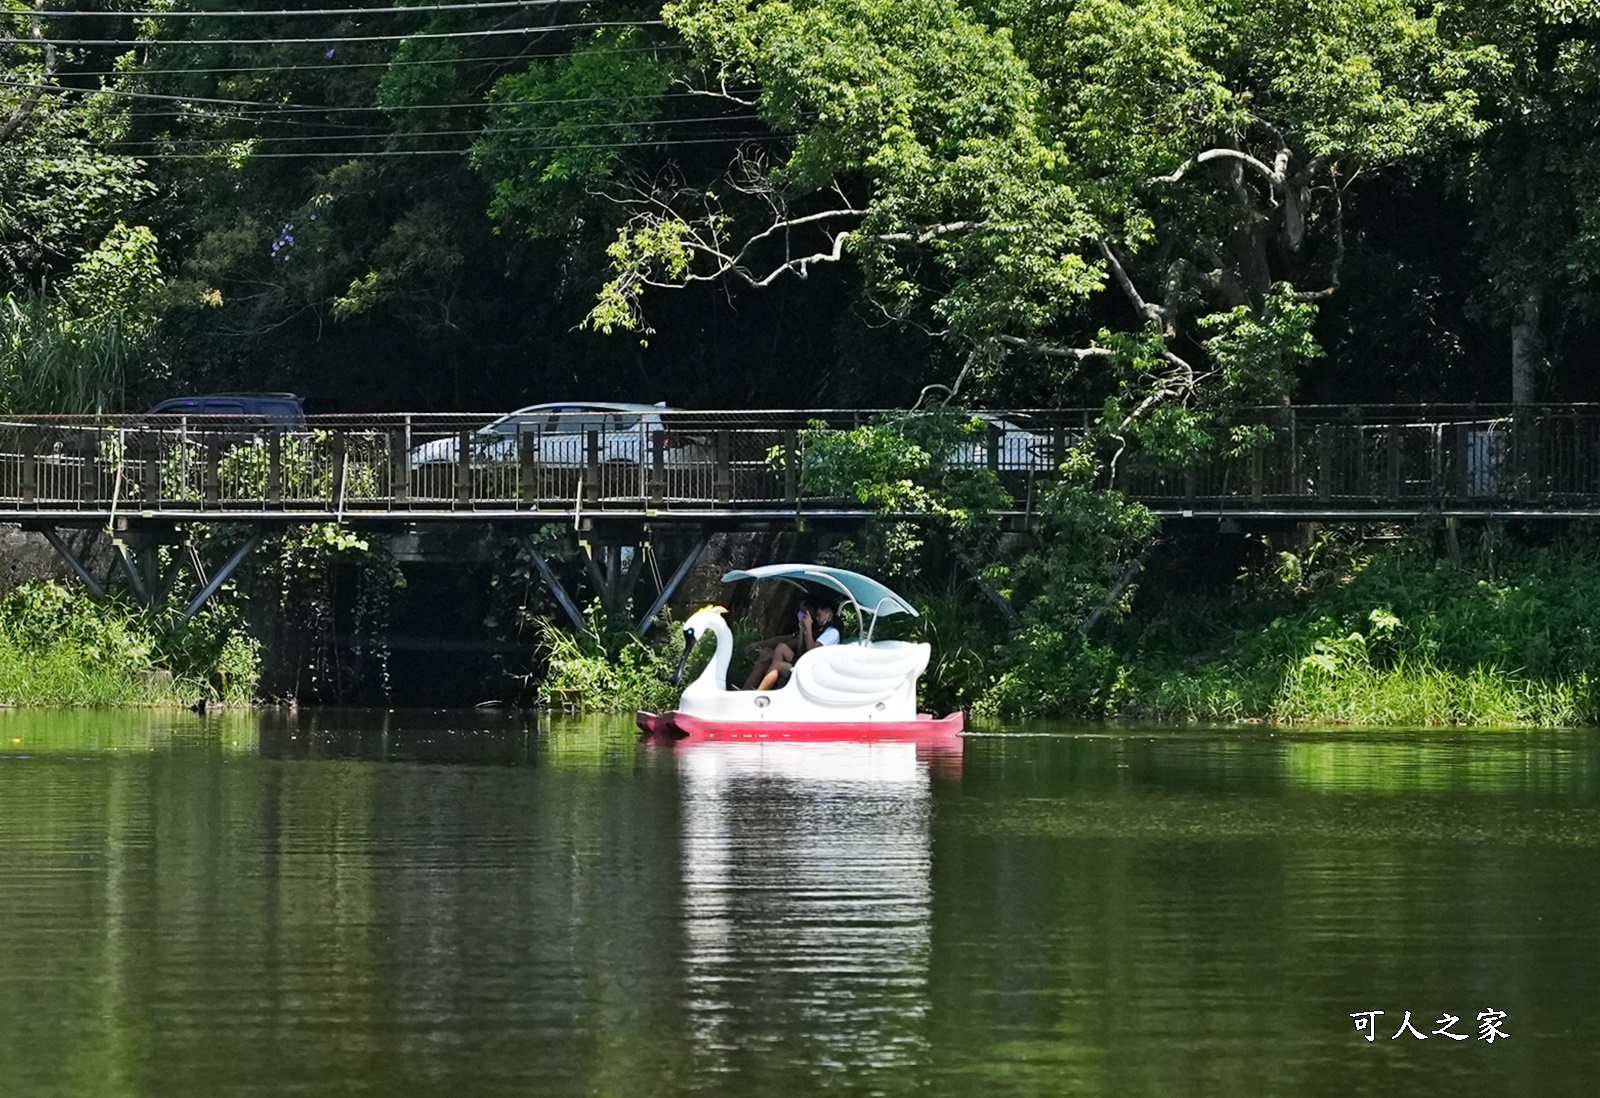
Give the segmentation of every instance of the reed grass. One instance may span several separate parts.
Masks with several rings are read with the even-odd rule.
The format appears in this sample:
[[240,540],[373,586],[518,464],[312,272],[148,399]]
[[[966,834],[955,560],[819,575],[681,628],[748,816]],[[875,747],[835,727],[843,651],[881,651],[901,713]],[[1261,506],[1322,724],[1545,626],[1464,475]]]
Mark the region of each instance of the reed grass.
[[120,408],[132,352],[131,341],[119,315],[89,318],[74,315],[70,305],[51,293],[8,293],[0,296],[0,402],[8,412],[96,414]]
[[202,616],[179,631],[166,629],[157,618],[117,602],[102,603],[57,583],[42,581],[22,585],[0,600],[0,706],[38,707],[187,706],[203,698],[239,707],[252,701],[259,674],[259,645],[217,613]]
[[16,707],[59,707],[90,708],[124,706],[188,706],[205,693],[203,684],[162,673],[152,665],[116,664],[100,659],[77,644],[65,643],[38,650],[19,644],[11,637],[0,635],[0,703]]
[[1400,657],[1391,668],[1349,663],[1330,673],[1303,662],[1291,668],[1269,714],[1283,723],[1415,727],[1444,725],[1495,728],[1526,727],[1563,727],[1589,723],[1593,718],[1592,688],[1586,676],[1552,682],[1530,679],[1481,665],[1465,671],[1443,667],[1426,658]]

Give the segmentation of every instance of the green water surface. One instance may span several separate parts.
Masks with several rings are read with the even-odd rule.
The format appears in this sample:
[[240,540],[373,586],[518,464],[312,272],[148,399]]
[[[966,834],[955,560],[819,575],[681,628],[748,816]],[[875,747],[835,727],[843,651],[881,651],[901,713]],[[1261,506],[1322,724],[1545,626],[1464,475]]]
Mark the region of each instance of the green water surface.
[[[1057,728],[969,739],[957,755],[891,745],[639,747],[625,721],[540,721],[492,714],[335,712],[217,717],[7,712],[0,722],[0,1094],[84,1096],[280,1095],[1106,1095],[1594,1095],[1600,1084],[1600,734],[1574,733],[1273,733],[1263,730]],[[1479,1013],[1503,1011],[1500,1040],[1479,1040]],[[1380,1009],[1374,1042],[1365,1040],[1350,1015]],[[1432,1034],[1448,1014],[1465,1041]],[[1407,1010],[1424,1039],[1396,1033]]]

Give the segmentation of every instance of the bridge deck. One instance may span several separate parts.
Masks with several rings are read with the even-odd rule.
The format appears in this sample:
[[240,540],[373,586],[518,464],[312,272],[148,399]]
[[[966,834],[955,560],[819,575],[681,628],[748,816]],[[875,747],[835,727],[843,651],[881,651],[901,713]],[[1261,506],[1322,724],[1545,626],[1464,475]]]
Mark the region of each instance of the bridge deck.
[[[872,412],[662,412],[645,414],[559,415],[485,429],[486,417],[397,416],[323,417],[280,429],[268,424],[175,417],[27,418],[0,421],[0,520],[59,525],[201,521],[386,523],[548,521],[758,526],[798,520],[854,522],[871,512],[856,503],[810,492],[806,426],[849,427]],[[1218,452],[1183,470],[1131,451],[1118,461],[1117,486],[1166,516],[1285,520],[1402,520],[1426,514],[1543,517],[1600,516],[1600,407],[1566,406],[1519,409],[1366,407],[1280,408],[1240,414],[1239,423],[1257,428],[1256,440],[1236,453]],[[1085,442],[1093,412],[988,412],[980,429],[944,459],[955,468],[993,469],[1015,497],[1010,513],[1025,522],[1070,446]]]

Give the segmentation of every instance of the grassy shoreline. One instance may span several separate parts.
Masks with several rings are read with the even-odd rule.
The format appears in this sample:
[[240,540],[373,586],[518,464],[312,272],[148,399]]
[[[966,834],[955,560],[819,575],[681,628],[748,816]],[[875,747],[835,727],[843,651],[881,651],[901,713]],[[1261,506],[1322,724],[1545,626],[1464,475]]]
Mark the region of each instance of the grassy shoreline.
[[202,700],[237,707],[251,704],[258,680],[259,648],[224,611],[203,615],[181,628],[168,628],[162,618],[119,602],[95,602],[85,592],[44,580],[20,586],[0,600],[0,706],[64,708],[147,707],[187,708]]

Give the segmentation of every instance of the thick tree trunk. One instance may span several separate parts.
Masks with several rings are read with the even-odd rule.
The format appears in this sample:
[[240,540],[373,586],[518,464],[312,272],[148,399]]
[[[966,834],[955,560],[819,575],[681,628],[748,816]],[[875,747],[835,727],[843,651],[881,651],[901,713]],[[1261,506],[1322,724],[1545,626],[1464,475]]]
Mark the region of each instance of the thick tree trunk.
[[1537,288],[1527,290],[1523,299],[1520,318],[1512,326],[1512,402],[1516,405],[1532,404],[1535,400],[1538,368],[1542,360],[1542,342],[1540,336],[1540,319],[1543,293]]

